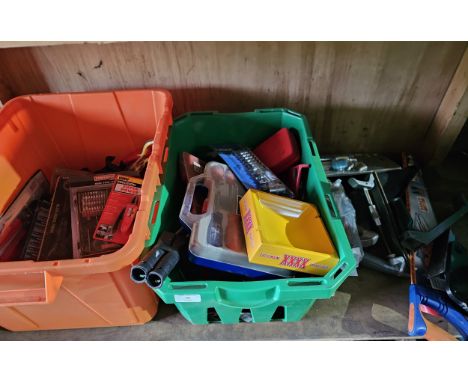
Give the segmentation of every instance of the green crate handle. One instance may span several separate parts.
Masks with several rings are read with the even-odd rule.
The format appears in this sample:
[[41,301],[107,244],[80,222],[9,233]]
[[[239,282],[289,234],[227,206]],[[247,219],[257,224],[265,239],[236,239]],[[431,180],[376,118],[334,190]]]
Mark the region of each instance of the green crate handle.
[[[224,287],[223,286],[215,288],[215,298],[219,304],[233,308],[243,308],[247,305],[250,307],[259,307],[271,304],[278,300],[279,290],[277,286],[270,286],[262,288],[257,288],[254,293],[249,293],[247,294],[238,288]],[[238,301],[242,301],[242,304],[239,304]]]
[[259,113],[275,113],[282,112],[286,113],[302,118],[302,116],[301,114],[289,109],[285,108],[265,108],[261,109],[255,109],[254,112]]
[[261,109],[255,109],[254,112],[259,113],[274,113],[280,111],[287,111],[287,109],[281,108],[263,108]]
[[179,122],[184,119],[189,117],[196,116],[208,116],[216,114],[218,114],[218,112],[216,111],[197,111],[193,112],[185,113],[174,119],[174,123],[177,122]]
[[151,207],[149,218],[148,226],[150,227],[150,231],[153,228],[156,223],[157,222],[152,219],[156,220],[155,218],[155,214],[157,214],[159,207],[159,201],[158,192],[157,190],[154,194],[154,198],[152,202]]
[[337,208],[335,204],[333,199],[330,194],[325,194],[325,198],[327,202],[327,205],[329,209],[331,212],[331,214],[334,219],[339,218],[339,213],[337,212]]
[[[148,221],[148,226],[150,230],[150,232],[154,232],[155,228],[154,228],[158,223],[158,213],[161,194],[161,190],[162,186],[161,184],[156,190],[154,194],[153,200],[151,204],[151,208]],[[154,239],[150,238],[145,242],[145,247],[149,247],[150,246],[154,243]]]

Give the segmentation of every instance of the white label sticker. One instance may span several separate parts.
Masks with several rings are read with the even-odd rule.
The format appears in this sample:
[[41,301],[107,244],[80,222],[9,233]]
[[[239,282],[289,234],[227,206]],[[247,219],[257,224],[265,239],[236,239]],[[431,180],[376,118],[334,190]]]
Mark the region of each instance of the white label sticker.
[[176,295],[174,296],[175,302],[201,302],[201,295],[197,294],[192,294],[188,295],[188,294],[186,295]]

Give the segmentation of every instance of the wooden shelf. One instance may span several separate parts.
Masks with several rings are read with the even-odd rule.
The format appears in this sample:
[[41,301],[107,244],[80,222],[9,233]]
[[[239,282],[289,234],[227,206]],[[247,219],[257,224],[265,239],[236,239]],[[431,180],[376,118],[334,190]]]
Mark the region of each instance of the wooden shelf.
[[[193,325],[183,318],[174,305],[166,305],[161,302],[155,320],[142,326],[54,331],[14,333],[0,331],[0,340],[171,340],[294,340],[307,339],[311,340],[334,339],[360,340],[371,339],[411,339],[407,334],[408,310],[408,280],[387,275],[366,269],[359,269],[359,277],[350,277],[331,299],[317,301],[302,321],[291,323],[274,322],[265,324],[253,324],[243,323],[236,325],[211,324],[207,325]],[[447,324],[442,324],[441,327],[447,328]]]
[[83,44],[98,44],[109,43],[111,42],[95,41],[0,41],[0,49],[9,48],[19,48],[34,47],[55,46],[60,45]]

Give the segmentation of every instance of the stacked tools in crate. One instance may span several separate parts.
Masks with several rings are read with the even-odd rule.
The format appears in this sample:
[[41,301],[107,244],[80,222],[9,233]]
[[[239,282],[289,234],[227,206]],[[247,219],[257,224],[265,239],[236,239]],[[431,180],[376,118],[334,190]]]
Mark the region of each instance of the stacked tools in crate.
[[134,154],[126,161],[122,161],[120,166],[110,165],[115,157],[106,157],[106,167],[96,171],[67,169],[58,167],[53,172],[50,184],[42,171],[35,173],[28,181],[25,187],[0,219],[0,262],[19,261],[45,261],[87,258],[108,254],[117,251],[125,245],[132,231],[135,217],[138,210],[142,181],[140,171],[136,171],[138,164],[147,160],[149,152],[146,148],[152,146],[149,142],[141,154]]
[[[169,154],[156,224],[159,228],[152,239],[160,238],[141,264],[134,265],[132,276],[136,282],[146,281],[164,301],[175,303],[185,317],[193,323],[255,321],[269,321],[276,318],[287,321],[299,320],[317,298],[329,298],[354,267],[351,251],[328,190],[323,190],[327,183],[319,181],[325,177],[315,145],[309,134],[303,116],[284,110],[272,110],[262,112],[231,114],[193,114],[177,120],[171,131]],[[162,238],[164,233],[185,232],[186,242],[176,250],[178,261],[173,263],[155,283],[149,278],[150,272],[140,272],[142,268],[154,263],[153,270],[158,268],[157,261],[151,260],[161,255],[161,249],[169,253]],[[257,297],[251,297],[254,289]]]
[[[286,128],[281,128],[252,151],[247,147],[232,145],[213,148],[206,156],[216,158],[206,163],[192,154],[184,152],[179,156],[180,178],[188,183],[179,217],[183,228],[190,233],[188,248],[188,258],[193,264],[255,279],[263,279],[279,277],[294,277],[296,272],[324,275],[338,263],[338,256],[316,207],[312,204],[299,200],[298,194],[303,180],[291,175],[301,158],[300,147],[291,131]],[[134,273],[151,263],[156,266],[161,246],[156,246],[145,262],[134,267]],[[156,287],[151,280],[142,277],[151,287]],[[136,282],[141,278],[133,275]]]
[[[19,97],[10,100],[0,111],[0,240],[0,327],[14,331],[136,325],[151,320],[157,311],[158,300],[147,287],[133,283],[128,276],[132,262],[141,255],[151,226],[150,217],[154,195],[160,184],[160,175],[163,164],[163,151],[171,122],[172,98],[167,91],[156,89],[87,93],[45,94]],[[132,193],[132,182],[138,190]],[[112,163],[114,155],[119,163]]]

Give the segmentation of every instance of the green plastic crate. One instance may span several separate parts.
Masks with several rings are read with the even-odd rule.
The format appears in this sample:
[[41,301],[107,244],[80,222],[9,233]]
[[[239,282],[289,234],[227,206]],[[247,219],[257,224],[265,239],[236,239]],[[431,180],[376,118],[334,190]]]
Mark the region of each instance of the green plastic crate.
[[339,254],[340,262],[326,276],[292,278],[261,281],[175,281],[175,277],[166,279],[162,287],[154,290],[165,303],[175,304],[183,316],[193,324],[206,324],[214,321],[226,324],[240,322],[242,313],[250,312],[252,322],[268,322],[274,320],[289,322],[300,320],[309,310],[317,299],[327,299],[331,297],[355,267],[355,260],[330,192],[330,187],[323,169],[316,145],[312,138],[306,119],[303,115],[286,109],[268,109],[244,113],[232,113],[200,112],[187,114],[175,120],[170,132],[168,156],[163,186],[158,190],[159,207],[155,224],[148,244],[152,245],[164,230],[176,231],[180,226],[178,218],[184,195],[185,188],[178,176],[178,162],[180,153],[186,151],[197,155],[207,151],[210,145],[227,144],[242,144],[250,147],[254,147],[282,127],[287,127],[296,131],[302,148],[302,163],[311,164],[306,187],[307,201],[314,203],[318,208]]

